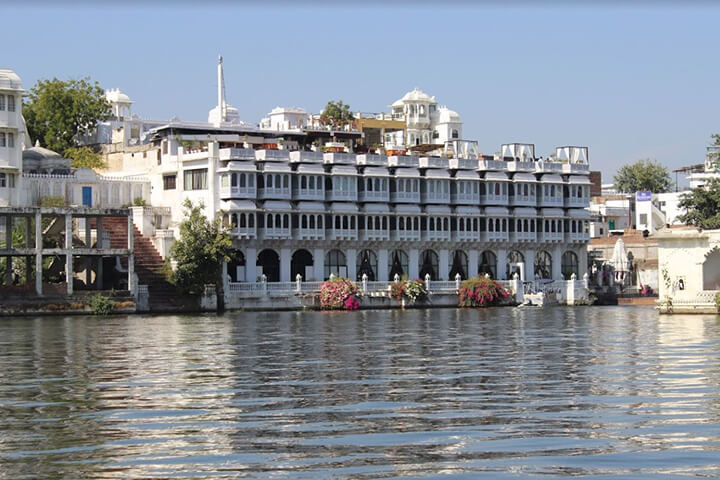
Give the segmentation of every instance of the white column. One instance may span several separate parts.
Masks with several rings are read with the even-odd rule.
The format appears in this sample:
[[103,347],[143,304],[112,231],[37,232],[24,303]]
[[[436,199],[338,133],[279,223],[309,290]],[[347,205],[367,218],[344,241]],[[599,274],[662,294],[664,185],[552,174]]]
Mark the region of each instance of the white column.
[[325,253],[323,248],[318,248],[313,250],[313,265],[314,271],[315,281],[324,281],[324,257]]
[[73,295],[73,273],[72,250],[72,215],[66,212],[65,217],[65,239],[66,261],[66,275],[67,295]]
[[217,211],[218,191],[216,188],[216,165],[219,153],[218,152],[219,146],[218,142],[213,141],[208,143],[208,195],[209,193],[208,206],[210,212],[209,219],[214,219]]
[[245,281],[250,282],[257,282],[257,272],[256,268],[257,256],[257,250],[254,248],[247,248],[245,252]]
[[505,280],[506,278],[507,251],[505,248],[499,248],[495,250],[497,258],[497,263],[496,267],[497,273],[497,280]]
[[291,250],[288,248],[280,248],[280,281],[285,282],[292,281],[291,277]]
[[560,280],[562,276],[562,246],[558,244],[553,247],[551,251],[552,259],[552,280]]
[[468,254],[468,278],[472,278],[478,276],[478,270],[479,252],[474,249],[467,252]]
[[357,249],[349,249],[346,251],[346,255],[348,278],[353,281],[356,281],[356,276],[357,254]]
[[524,253],[525,261],[525,275],[524,277],[525,281],[535,281],[534,273],[535,253],[535,249],[526,249]]
[[449,278],[449,251],[446,249],[440,249],[439,252],[439,273],[438,271],[439,280],[453,280]]
[[583,275],[588,271],[587,252],[587,244],[584,244],[576,249],[576,253],[578,257],[578,269],[579,271],[577,277],[579,278],[583,278]]
[[387,249],[379,249],[378,252],[378,270],[376,273],[377,276],[376,281],[384,281],[389,280],[388,260],[389,254]]
[[42,295],[42,229],[40,208],[35,211],[35,283],[36,293],[38,296]]
[[408,255],[409,253],[409,263],[408,270],[409,268],[408,278],[412,280],[419,278],[419,250],[414,248],[409,250]]

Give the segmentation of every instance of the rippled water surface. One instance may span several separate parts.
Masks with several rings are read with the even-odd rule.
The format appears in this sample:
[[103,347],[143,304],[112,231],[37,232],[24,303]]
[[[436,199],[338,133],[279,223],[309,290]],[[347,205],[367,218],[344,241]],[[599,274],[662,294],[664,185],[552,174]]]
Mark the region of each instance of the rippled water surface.
[[364,479],[377,478],[502,478],[580,476],[599,478],[720,478],[720,316],[659,316],[650,308],[580,308],[372,311],[352,313],[236,313],[220,316],[89,317],[0,319],[0,479],[220,478]]

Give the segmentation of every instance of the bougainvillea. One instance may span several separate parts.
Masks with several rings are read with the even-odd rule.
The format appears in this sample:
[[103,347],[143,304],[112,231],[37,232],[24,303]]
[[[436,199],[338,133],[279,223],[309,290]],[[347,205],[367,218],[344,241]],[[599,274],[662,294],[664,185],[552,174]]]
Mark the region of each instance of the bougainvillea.
[[427,290],[423,281],[419,279],[417,280],[409,280],[397,282],[392,282],[390,285],[390,296],[399,301],[406,298],[412,302],[423,299],[427,294]]
[[502,299],[508,296],[509,292],[502,287],[501,284],[487,277],[477,277],[463,281],[458,292],[459,306],[464,307],[478,307],[492,305],[499,303]]
[[[322,283],[320,287],[320,300],[321,308],[326,309],[339,309],[356,310],[359,306],[356,296],[357,292],[357,287],[354,282],[342,277],[335,277]],[[352,299],[355,301],[347,302]]]

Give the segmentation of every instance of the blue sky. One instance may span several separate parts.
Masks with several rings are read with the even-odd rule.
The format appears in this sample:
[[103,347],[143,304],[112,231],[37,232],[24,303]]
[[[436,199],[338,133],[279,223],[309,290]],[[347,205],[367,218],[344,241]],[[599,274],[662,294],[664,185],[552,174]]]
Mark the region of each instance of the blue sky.
[[143,6],[138,1],[123,9],[97,8],[90,3],[60,8],[39,4],[26,8],[3,7],[2,66],[16,70],[27,90],[40,78],[90,76],[106,88],[119,87],[135,101],[134,112],[146,117],[203,120],[216,101],[215,81],[217,54],[223,54],[228,101],[240,111],[241,119],[255,123],[275,106],[300,106],[317,113],[329,99],[342,99],[355,110],[379,112],[416,85],[462,115],[465,138],[478,140],[481,151],[493,154],[503,142],[535,142],[537,154],[547,155],[558,145],[588,145],[592,169],[601,170],[606,183],[621,165],[649,156],[672,168],[702,162],[711,133],[720,133],[720,67],[717,37],[720,9],[698,2],[682,8],[663,2],[636,9],[616,3],[578,7],[563,2],[532,9],[527,3],[510,9],[491,2],[477,7],[464,2],[438,5],[373,1],[365,6],[330,6],[323,2],[275,4],[268,8],[247,3],[239,5],[209,2],[201,10],[186,3]]

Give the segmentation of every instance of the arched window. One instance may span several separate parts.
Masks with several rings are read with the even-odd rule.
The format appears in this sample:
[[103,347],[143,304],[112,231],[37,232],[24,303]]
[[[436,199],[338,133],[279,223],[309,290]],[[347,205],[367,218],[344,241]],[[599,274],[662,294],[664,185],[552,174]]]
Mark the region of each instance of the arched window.
[[239,224],[240,228],[247,228],[247,224],[246,215],[245,213],[241,213],[240,216],[240,220]]
[[309,218],[309,228],[311,229],[315,229],[316,221],[316,216],[314,215],[310,215]]
[[301,228],[305,229],[308,228],[307,217],[307,215],[301,215]]
[[314,190],[315,188],[315,176],[310,176],[309,179],[309,188],[310,190]]
[[479,260],[478,273],[482,275],[488,274],[493,279],[497,278],[497,258],[494,252],[486,250],[481,253]]
[[468,258],[465,252],[460,250],[456,250],[453,254],[451,260],[449,264],[449,280],[454,280],[457,274],[460,274],[460,278],[464,280],[468,278]]
[[274,215],[272,214],[268,214],[266,220],[266,228],[272,229],[273,227],[274,221],[273,223]]
[[377,273],[378,263],[376,254],[371,250],[362,250],[357,254],[356,271],[357,280],[361,282],[363,274],[367,275],[369,281],[377,281]]
[[396,274],[401,277],[408,275],[409,269],[409,264],[408,255],[402,250],[393,250],[388,257],[388,263],[389,281],[393,281]]
[[522,253],[518,251],[512,251],[508,253],[506,261],[506,278],[511,280],[513,276],[516,272],[520,277],[520,267],[515,264],[524,263],[524,257]]
[[432,250],[426,250],[421,253],[420,260],[419,270],[420,278],[424,280],[426,275],[429,274],[431,280],[438,280],[438,271],[439,264],[438,257],[437,253]]
[[453,129],[452,132],[452,139],[458,139],[459,137],[459,133],[457,129]]
[[548,252],[544,251],[538,251],[535,258],[534,272],[536,278],[545,279],[552,279],[552,260],[551,256]]
[[273,175],[268,175],[266,181],[266,187],[268,188],[272,188],[273,186]]
[[237,175],[236,173],[232,173],[231,176],[231,185],[232,187],[236,187],[237,185]]
[[331,273],[335,274],[336,276],[347,277],[347,269],[346,256],[342,251],[335,249],[326,252],[325,263],[325,279],[328,279]]
[[578,261],[578,257],[573,251],[567,251],[562,254],[561,260],[561,272],[564,279],[570,279],[573,273],[577,276],[579,275]]
[[318,229],[322,229],[323,227],[323,215],[318,215],[318,219],[317,226]]
[[307,178],[305,175],[301,175],[300,181],[301,179],[301,184],[300,186],[302,190],[307,189]]
[[720,250],[716,247],[706,254],[705,260],[703,263],[703,290],[716,290],[720,289]]
[[255,224],[255,215],[254,213],[250,213],[249,215],[248,213],[248,226],[249,228],[253,228],[255,227],[254,222]]

